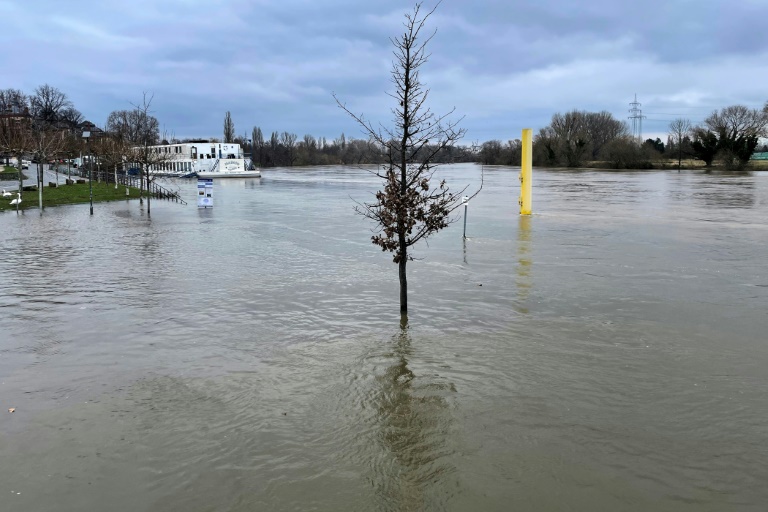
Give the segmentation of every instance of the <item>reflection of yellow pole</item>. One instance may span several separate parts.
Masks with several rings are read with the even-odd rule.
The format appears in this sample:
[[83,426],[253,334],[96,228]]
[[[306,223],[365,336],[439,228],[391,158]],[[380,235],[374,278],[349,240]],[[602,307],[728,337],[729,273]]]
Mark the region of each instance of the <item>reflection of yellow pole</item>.
[[521,184],[521,192],[519,200],[520,210],[520,215],[531,215],[532,211],[531,201],[532,203],[532,129],[523,129],[522,134],[522,157],[520,178]]
[[518,260],[517,264],[516,281],[518,296],[518,312],[526,314],[529,312],[526,304],[532,284],[532,278],[531,274],[532,268],[531,241],[531,227],[532,217],[527,215],[523,216],[518,216],[519,224],[517,238],[517,252]]

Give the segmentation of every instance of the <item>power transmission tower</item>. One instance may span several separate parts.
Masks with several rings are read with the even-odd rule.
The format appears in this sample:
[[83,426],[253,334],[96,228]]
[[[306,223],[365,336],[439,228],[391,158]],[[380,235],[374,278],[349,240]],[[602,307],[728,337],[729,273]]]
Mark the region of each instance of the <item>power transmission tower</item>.
[[641,104],[637,100],[637,96],[635,93],[634,101],[629,104],[631,106],[629,119],[631,120],[632,130],[632,136],[639,142],[637,143],[642,143],[642,121],[646,116],[642,116]]

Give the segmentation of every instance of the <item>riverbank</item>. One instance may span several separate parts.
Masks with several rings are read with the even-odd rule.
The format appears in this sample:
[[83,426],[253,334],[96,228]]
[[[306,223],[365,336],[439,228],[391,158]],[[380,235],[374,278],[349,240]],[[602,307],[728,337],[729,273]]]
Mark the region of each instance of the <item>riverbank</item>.
[[[678,162],[676,159],[660,159],[658,160],[650,160],[641,165],[636,165],[627,167],[626,165],[618,165],[614,162],[604,161],[593,161],[587,162],[586,167],[591,169],[606,170],[678,170]],[[752,160],[744,167],[740,169],[730,169],[719,162],[714,162],[708,168],[703,161],[694,159],[683,159],[680,165],[679,170],[691,170],[708,172],[713,171],[736,172],[755,171],[761,171],[768,170],[768,161],[762,160]]]
[[[46,187],[43,191],[43,207],[60,206],[60,205],[89,203],[90,199],[89,183],[77,183],[69,185],[61,185],[57,187]],[[111,183],[99,183],[93,182],[93,203],[133,199],[139,199],[139,189],[122,185],[117,188]],[[39,208],[38,191],[23,191],[20,210],[34,209]],[[15,189],[12,197],[0,198],[0,211],[15,211],[17,206],[9,204],[11,200],[17,198]],[[128,187],[128,195],[125,194]]]

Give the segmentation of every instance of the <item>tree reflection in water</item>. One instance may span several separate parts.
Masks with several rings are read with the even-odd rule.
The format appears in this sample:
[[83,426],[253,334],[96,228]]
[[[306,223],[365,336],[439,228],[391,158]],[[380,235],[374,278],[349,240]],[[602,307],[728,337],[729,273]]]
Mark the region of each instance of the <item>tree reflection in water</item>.
[[385,453],[380,467],[376,468],[372,483],[375,488],[381,510],[416,510],[441,509],[458,485],[448,485],[446,481],[455,471],[451,459],[455,451],[452,444],[454,424],[449,396],[455,392],[455,387],[437,375],[417,376],[408,365],[413,357],[410,334],[404,318],[399,333],[393,337],[393,352],[389,355],[393,361],[377,379],[377,395],[374,399],[377,415],[377,428],[376,439]]

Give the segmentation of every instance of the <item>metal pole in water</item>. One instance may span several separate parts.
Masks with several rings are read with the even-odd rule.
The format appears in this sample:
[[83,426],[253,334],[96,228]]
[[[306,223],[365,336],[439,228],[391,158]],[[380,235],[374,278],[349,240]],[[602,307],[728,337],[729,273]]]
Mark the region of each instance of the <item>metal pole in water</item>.
[[532,129],[522,129],[522,157],[520,177],[521,187],[521,193],[519,198],[520,212],[521,215],[531,215],[532,209]]
[[462,199],[462,201],[464,205],[464,229],[463,238],[466,239],[466,232],[467,214],[467,210],[469,197],[465,195]]
[[467,206],[465,203],[464,208],[464,229],[463,238],[467,239],[466,238],[466,231],[467,213]]

